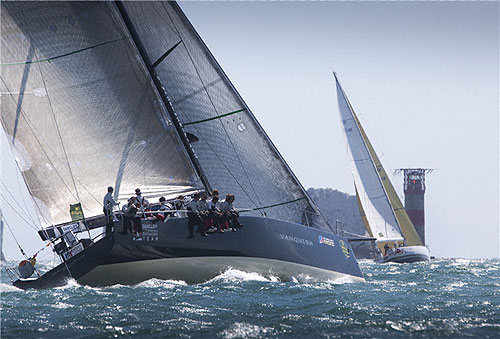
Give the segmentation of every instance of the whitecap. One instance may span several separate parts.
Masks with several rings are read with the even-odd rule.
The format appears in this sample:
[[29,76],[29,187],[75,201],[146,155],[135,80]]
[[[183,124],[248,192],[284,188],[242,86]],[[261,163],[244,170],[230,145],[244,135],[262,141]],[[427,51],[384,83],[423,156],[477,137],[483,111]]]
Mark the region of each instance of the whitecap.
[[260,337],[265,335],[269,335],[272,331],[272,328],[268,327],[263,327],[246,323],[235,323],[229,328],[223,331],[221,334],[224,338],[230,339],[237,338]]
[[60,309],[65,309],[73,307],[74,306],[66,303],[61,302],[57,302],[57,303],[52,305],[53,308]]

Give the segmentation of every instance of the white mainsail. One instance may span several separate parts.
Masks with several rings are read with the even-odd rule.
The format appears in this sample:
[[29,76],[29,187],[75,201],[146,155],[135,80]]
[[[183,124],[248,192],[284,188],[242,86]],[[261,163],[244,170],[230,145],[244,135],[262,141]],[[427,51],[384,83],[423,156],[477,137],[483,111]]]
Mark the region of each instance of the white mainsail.
[[335,74],[339,110],[342,121],[342,127],[347,140],[349,158],[351,166],[354,181],[359,200],[365,214],[367,221],[367,227],[372,236],[377,238],[377,242],[398,241],[404,241],[401,229],[381,179],[363,136],[360,124]]

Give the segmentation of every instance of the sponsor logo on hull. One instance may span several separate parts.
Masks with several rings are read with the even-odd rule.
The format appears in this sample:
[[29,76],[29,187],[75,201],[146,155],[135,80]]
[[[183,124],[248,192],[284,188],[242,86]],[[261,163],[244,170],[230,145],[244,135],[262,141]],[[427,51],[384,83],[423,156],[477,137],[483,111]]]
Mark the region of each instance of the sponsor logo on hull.
[[322,236],[318,236],[318,240],[320,244],[324,244],[329,246],[334,247],[335,245],[333,240]]
[[349,257],[350,255],[350,251],[348,247],[344,241],[343,240],[339,240],[339,244],[342,252],[346,257]]
[[158,241],[159,239],[158,225],[153,223],[142,223],[142,235],[138,237],[134,237],[132,241]]

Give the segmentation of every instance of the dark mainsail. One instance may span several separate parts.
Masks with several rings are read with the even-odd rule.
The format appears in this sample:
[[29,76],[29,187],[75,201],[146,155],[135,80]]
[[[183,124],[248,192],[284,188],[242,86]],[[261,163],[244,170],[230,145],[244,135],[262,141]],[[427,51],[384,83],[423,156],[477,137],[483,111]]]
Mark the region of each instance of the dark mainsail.
[[80,201],[86,216],[102,214],[102,197],[107,185],[116,186],[121,198],[129,197],[137,186],[149,197],[170,196],[203,188],[197,176],[162,101],[151,80],[113,2],[15,2],[1,1],[1,45],[0,70],[1,116],[2,126],[10,138],[14,152],[27,184],[41,214],[46,216],[46,224],[70,221],[69,205]]
[[2,1],[2,53],[1,58],[2,124],[8,134],[29,188],[42,215],[47,209],[51,217],[50,224],[69,220],[68,205],[81,202],[86,216],[101,214],[100,199],[105,186],[115,185],[122,199],[132,195],[134,187],[141,187],[148,197],[170,196],[207,187],[218,188],[222,195],[233,193],[237,198],[237,206],[254,209],[248,214],[263,215],[277,219],[328,229],[318,210],[179,7],[175,2],[94,2],[20,3]]
[[251,208],[272,207],[259,209],[253,212],[254,215],[266,215],[273,218],[304,224],[315,224],[319,227],[329,229],[319,216],[317,208],[286,164],[247,106],[244,102],[179,7],[175,2],[123,2],[118,3],[129,19],[143,47],[168,95],[172,106],[182,123],[185,132],[195,136],[199,141],[192,144],[200,164],[211,186],[220,190],[222,194],[233,193],[237,196],[237,206]]

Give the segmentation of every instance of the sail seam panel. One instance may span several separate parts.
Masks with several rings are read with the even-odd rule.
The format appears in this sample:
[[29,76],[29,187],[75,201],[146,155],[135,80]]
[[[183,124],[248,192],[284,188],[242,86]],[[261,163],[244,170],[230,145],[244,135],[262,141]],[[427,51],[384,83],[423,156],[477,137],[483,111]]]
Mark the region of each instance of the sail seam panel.
[[91,49],[119,41],[127,39],[130,39],[127,37],[123,37],[121,38],[120,38],[105,42],[78,50],[60,55],[57,56],[44,59],[24,62],[17,62],[0,64],[0,66],[8,66],[19,65],[32,64],[46,62],[50,62],[54,60],[75,54]]

